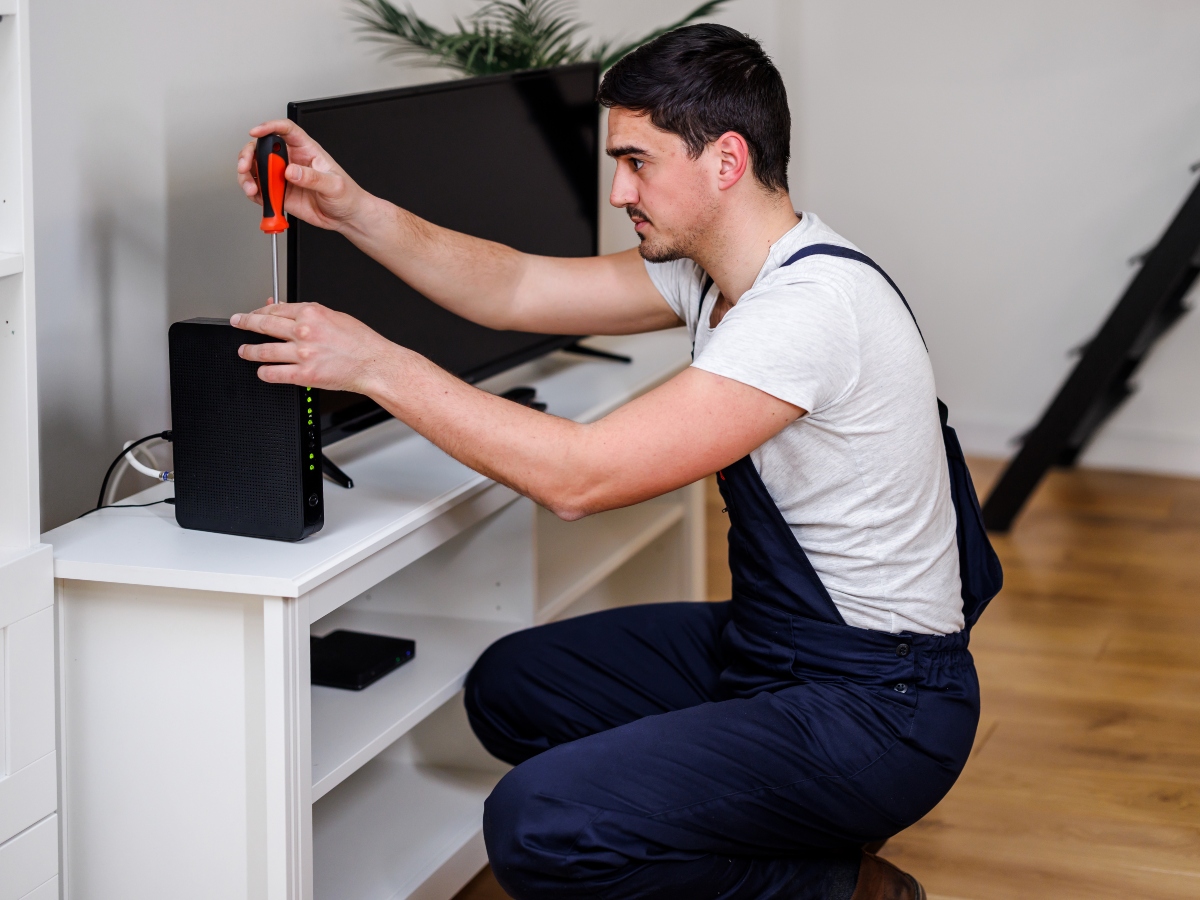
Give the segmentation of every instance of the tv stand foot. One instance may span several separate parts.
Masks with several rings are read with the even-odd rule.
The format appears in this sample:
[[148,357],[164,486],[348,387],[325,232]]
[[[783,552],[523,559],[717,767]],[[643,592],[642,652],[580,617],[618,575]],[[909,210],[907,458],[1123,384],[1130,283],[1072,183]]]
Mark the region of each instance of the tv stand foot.
[[322,452],[321,458],[322,474],[343,488],[348,489],[353,488],[354,484],[352,479]]
[[561,349],[565,352],[627,364],[632,363],[632,357],[586,346],[577,341]]

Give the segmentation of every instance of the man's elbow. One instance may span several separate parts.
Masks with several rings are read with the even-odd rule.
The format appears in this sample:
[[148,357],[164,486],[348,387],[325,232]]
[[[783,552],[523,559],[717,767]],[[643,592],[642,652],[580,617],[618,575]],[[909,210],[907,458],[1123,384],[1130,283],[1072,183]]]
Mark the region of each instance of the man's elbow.
[[573,522],[583,518],[590,514],[590,512],[580,508],[558,505],[554,505],[547,508],[559,519],[568,522]]
[[546,499],[542,504],[560,520],[571,522],[610,508],[596,490],[567,490],[558,492],[552,497]]

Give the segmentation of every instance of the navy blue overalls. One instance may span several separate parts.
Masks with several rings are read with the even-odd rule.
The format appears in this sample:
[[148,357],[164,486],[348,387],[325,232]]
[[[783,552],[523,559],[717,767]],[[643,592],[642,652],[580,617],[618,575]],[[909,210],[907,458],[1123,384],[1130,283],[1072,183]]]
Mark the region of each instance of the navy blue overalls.
[[[847,626],[747,456],[717,474],[730,518],[729,547],[733,599],[725,603],[670,603],[619,608],[515,633],[490,647],[467,678],[466,707],[473,730],[492,754],[515,765],[486,802],[483,833],[498,882],[517,900],[563,897],[833,900],[851,897],[863,844],[893,835],[923,817],[948,792],[968,758],[979,717],[978,681],[967,646],[969,629],[1000,586],[1001,570],[983,528],[975,493],[958,442],[939,402],[957,524],[966,629],[950,636],[884,633]],[[886,273],[859,252],[831,244],[805,247],[783,265],[818,253],[853,259]]]

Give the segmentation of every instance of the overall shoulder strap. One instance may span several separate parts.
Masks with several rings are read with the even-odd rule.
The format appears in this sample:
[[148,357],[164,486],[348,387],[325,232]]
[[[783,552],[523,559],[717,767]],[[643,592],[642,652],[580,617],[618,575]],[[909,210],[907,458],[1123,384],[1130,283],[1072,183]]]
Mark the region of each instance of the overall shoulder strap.
[[[956,540],[959,552],[964,619],[968,630],[978,619],[990,601],[1002,588],[1003,576],[1000,562],[990,543],[971,476],[955,431],[948,424],[948,408],[939,398],[938,409],[947,457],[952,501],[956,512]],[[906,299],[898,287],[880,266],[860,251],[832,244],[814,244],[801,249],[784,262],[781,267],[811,256],[824,255],[853,260],[870,266],[884,278],[904,303],[920,333],[920,328]]]
[[781,264],[780,268],[788,266],[805,258],[818,255],[829,256],[853,260],[868,265],[882,276],[901,299],[914,322],[923,341],[928,348],[920,328],[908,302],[896,284],[882,268],[866,255],[854,249],[832,244],[814,244],[802,248]]
[[[705,271],[698,302],[697,313],[697,321],[696,332],[698,332],[702,324],[701,318],[703,310],[704,301],[708,293],[714,284],[714,279]],[[692,358],[695,359],[695,338],[693,335],[692,348]]]

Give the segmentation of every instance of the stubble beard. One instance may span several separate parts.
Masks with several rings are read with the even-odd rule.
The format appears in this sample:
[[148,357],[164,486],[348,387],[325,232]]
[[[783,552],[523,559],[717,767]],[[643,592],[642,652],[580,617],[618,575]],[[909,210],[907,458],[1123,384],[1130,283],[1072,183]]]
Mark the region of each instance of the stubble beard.
[[665,243],[661,243],[650,240],[639,233],[639,241],[638,252],[643,259],[652,263],[664,263],[690,257],[688,252],[678,246]]
[[[696,245],[696,235],[693,231],[676,237],[673,241],[660,237],[648,236],[638,231],[639,244],[638,249],[639,255],[649,263],[664,263],[682,259],[691,259]],[[632,219],[635,215],[643,220],[650,221],[643,212],[635,207],[626,207],[626,212]]]

